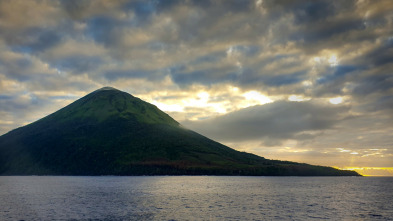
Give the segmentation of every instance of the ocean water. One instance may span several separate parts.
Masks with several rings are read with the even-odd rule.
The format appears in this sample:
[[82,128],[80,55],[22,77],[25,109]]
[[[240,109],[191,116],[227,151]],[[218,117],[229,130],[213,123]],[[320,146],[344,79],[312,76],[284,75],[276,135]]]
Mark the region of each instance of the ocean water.
[[106,176],[98,177],[34,176],[0,176],[0,220],[326,220],[393,220],[393,177],[242,177],[208,176],[173,176],[127,177]]

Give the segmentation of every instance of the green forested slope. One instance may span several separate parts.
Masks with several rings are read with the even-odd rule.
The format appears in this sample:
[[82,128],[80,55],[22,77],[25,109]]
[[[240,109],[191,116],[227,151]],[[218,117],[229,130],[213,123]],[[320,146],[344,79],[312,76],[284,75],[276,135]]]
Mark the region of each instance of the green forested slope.
[[338,170],[333,168],[288,162],[268,160],[255,155],[237,151],[216,142],[183,127],[169,116],[154,106],[131,95],[113,88],[103,88],[93,92],[56,112],[31,124],[14,130],[0,137],[0,174],[7,175],[359,175],[355,172]]

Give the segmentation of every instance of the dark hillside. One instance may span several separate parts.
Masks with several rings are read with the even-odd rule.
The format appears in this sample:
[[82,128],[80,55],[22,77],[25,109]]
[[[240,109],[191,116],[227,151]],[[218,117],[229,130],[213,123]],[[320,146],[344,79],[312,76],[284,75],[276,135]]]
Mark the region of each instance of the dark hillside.
[[116,89],[107,87],[93,92],[52,114],[33,123],[14,130],[0,137],[0,174],[7,175],[174,175],[323,175],[359,175],[352,171],[343,171],[328,167],[313,166],[299,163],[269,160],[255,155],[237,151],[216,142],[183,127],[168,115],[161,111],[157,107]]

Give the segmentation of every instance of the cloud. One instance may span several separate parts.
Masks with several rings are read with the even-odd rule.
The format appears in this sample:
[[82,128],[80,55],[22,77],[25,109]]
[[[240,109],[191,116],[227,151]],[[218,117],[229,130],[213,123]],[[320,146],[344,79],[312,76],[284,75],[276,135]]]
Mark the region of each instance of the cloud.
[[381,42],[377,47],[366,54],[365,53],[364,59],[369,61],[370,65],[377,66],[388,64],[393,62],[391,58],[392,57],[393,49],[393,37],[389,37],[389,38]]
[[358,81],[358,85],[356,86],[355,87],[353,91],[355,95],[361,96],[365,96],[374,93],[379,93],[377,92],[385,93],[389,91],[393,88],[393,77],[390,73],[388,74],[384,74],[374,75],[368,76],[363,78]]
[[51,30],[45,30],[38,28],[29,29],[25,30],[20,34],[24,37],[19,37],[15,39],[10,39],[9,41],[13,50],[24,53],[38,53],[54,46],[61,42],[62,36],[55,31]]
[[261,105],[253,106],[210,119],[197,121],[187,121],[181,122],[187,127],[197,131],[207,136],[223,141],[266,140],[266,143],[278,143],[282,140],[298,138],[301,139],[311,138],[314,136],[306,136],[307,132],[312,131],[321,131],[333,128],[337,123],[345,118],[348,114],[347,112],[349,107],[343,106],[333,106],[325,104],[321,104],[310,101],[300,102],[278,101],[277,102]]
[[87,18],[97,15],[101,14],[105,14],[109,15],[112,14],[116,14],[120,8],[125,2],[121,0],[97,0],[93,1],[87,0],[60,0],[61,7],[59,7],[68,17],[76,21],[82,21]]
[[162,76],[160,72],[155,71],[143,70],[136,70],[129,69],[125,70],[110,70],[104,73],[104,78],[111,82],[118,80],[125,79],[146,79],[153,82],[164,80],[162,79],[166,76]]
[[[0,4],[0,27],[7,29],[8,31],[13,30],[27,29],[37,27],[52,27],[56,25],[60,18],[62,14],[55,1],[34,1],[14,0],[12,1],[1,1]],[[53,19],[47,19],[48,17]]]
[[[256,153],[265,154],[263,148],[275,148],[282,151],[276,154],[283,156],[285,147],[292,147],[298,156],[323,156],[323,151],[336,156],[329,147],[348,146],[360,153],[358,140],[347,137],[363,137],[362,142],[383,149],[390,145],[388,141],[391,125],[393,107],[392,101],[393,85],[391,74],[392,67],[393,5],[391,0],[369,1],[336,1],[322,0],[308,1],[270,0],[225,1],[199,0],[148,1],[108,0],[36,0],[28,1],[16,0],[12,1],[0,1],[0,112],[3,117],[0,122],[0,133],[34,120],[97,88],[110,85],[126,91],[158,105],[206,134],[249,149]],[[246,129],[236,133],[235,123]],[[336,105],[328,103],[332,98],[342,102]],[[214,126],[210,128],[203,126],[211,122]],[[270,130],[263,128],[262,124],[270,125]],[[374,136],[367,136],[363,131],[367,131]],[[344,116],[356,116],[350,120]],[[252,99],[245,94],[257,96]],[[390,159],[385,150],[385,159]],[[288,99],[302,102],[288,102]]]

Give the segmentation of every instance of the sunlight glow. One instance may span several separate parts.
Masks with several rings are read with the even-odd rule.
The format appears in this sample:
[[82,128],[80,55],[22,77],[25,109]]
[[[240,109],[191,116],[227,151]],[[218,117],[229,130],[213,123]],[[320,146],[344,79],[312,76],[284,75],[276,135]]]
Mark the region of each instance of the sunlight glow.
[[289,96],[288,100],[291,101],[306,101],[311,99],[309,98],[307,98],[301,95],[292,95],[290,96]]
[[208,107],[209,105],[209,98],[210,96],[208,92],[204,91],[201,91],[197,93],[196,97],[197,97],[196,99],[194,98],[187,99],[182,101],[183,102],[183,106],[198,107]]
[[335,148],[341,152],[351,152],[351,150],[347,150],[343,148]]
[[338,64],[338,59],[336,55],[334,54],[333,54],[329,57],[328,62],[330,65],[331,66],[337,66]]
[[225,107],[225,103],[221,103],[213,102],[210,100],[210,96],[209,92],[203,91],[201,91],[196,94],[196,97],[198,98],[191,98],[182,100],[182,106],[187,107],[206,108],[211,110],[212,112],[217,113],[223,114],[227,112],[226,108]]
[[339,59],[336,53],[332,51],[328,50],[323,50],[319,55],[319,56],[312,57],[309,61],[315,65],[328,65],[332,67],[339,65]]
[[237,87],[230,87],[232,91],[236,93],[239,92],[239,88]]
[[306,80],[307,81],[303,81],[302,84],[304,86],[309,87],[307,86],[312,86],[313,85],[312,81]]
[[264,104],[273,102],[270,98],[258,92],[253,90],[245,93],[243,95],[247,100],[256,101],[260,104]]
[[206,102],[207,101],[208,101],[210,95],[208,94],[210,93],[204,92],[199,92],[201,93],[197,93],[199,94],[197,95],[199,99]]
[[339,168],[341,167],[336,167],[334,168],[345,170],[353,170],[364,176],[393,176],[393,167],[345,167]]
[[177,112],[183,112],[184,110],[185,109],[181,106],[176,104],[169,105],[171,104],[166,104],[158,102],[153,101],[152,103],[160,109],[164,111]]
[[0,124],[3,124],[10,125],[14,123],[13,121],[1,120],[0,119]]
[[321,58],[319,57],[315,57],[313,58],[314,62],[320,63],[321,62]]
[[343,98],[341,97],[337,97],[329,99],[329,102],[333,104],[339,104],[343,102]]

